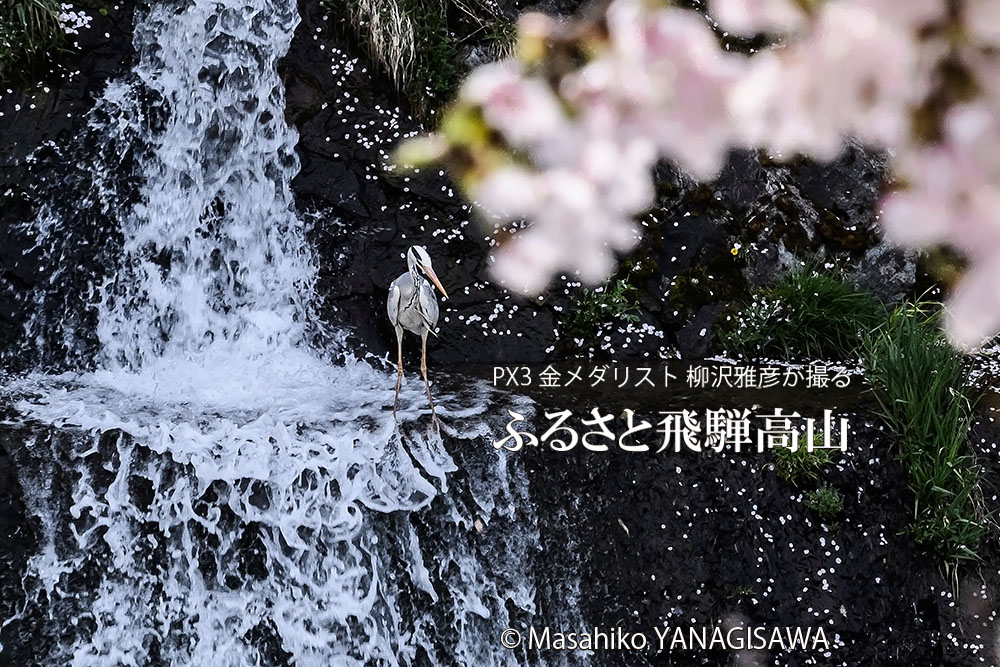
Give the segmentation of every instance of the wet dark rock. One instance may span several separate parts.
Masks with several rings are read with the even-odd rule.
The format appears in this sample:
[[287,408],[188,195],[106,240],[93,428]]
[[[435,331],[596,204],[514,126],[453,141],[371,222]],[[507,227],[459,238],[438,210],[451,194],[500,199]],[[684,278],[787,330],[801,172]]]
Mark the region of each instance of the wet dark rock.
[[121,70],[132,54],[132,19],[135,5],[131,2],[119,3],[113,8],[95,0],[82,0],[72,3],[76,9],[85,11],[93,18],[90,27],[71,37],[78,45],[52,63],[52,72],[40,74],[37,86],[0,81],[0,124],[4,130],[0,134],[0,191],[20,181],[25,160],[40,144],[51,141],[64,145],[80,131],[95,100],[103,91],[106,81]]
[[700,359],[707,356],[713,342],[713,325],[723,308],[722,304],[710,304],[700,308],[687,324],[677,331],[677,339],[680,355],[684,359]]
[[[7,619],[15,615],[24,602],[24,594],[21,583],[25,573],[28,559],[34,552],[37,545],[36,528],[26,509],[17,472],[9,453],[10,448],[24,446],[21,442],[4,433],[0,438],[0,617]],[[24,645],[27,633],[17,624],[0,627],[0,645],[13,648],[0,651],[0,656],[8,656],[13,660],[8,664],[17,664],[15,659],[19,654],[18,647]]]
[[[898,299],[912,287],[915,279],[915,266],[911,257],[881,241],[876,214],[885,176],[885,158],[854,144],[848,144],[839,159],[827,164],[798,159],[780,163],[760,152],[735,152],[713,187],[721,219],[733,241],[744,246],[739,253],[746,259],[742,274],[750,288],[766,285],[793,266],[806,262],[817,266],[831,264],[844,267],[859,285],[880,284],[880,296]],[[873,261],[898,265],[896,271],[881,271]]]
[[[90,26],[71,38],[78,44],[52,64],[52,71],[39,77],[37,85],[0,84],[0,300],[0,351],[7,353],[8,368],[22,368],[39,360],[36,354],[9,355],[22,346],[25,324],[35,307],[33,291],[43,286],[48,273],[34,238],[20,225],[37,217],[45,202],[74,222],[69,238],[53,240],[57,256],[65,253],[64,262],[77,264],[59,285],[62,294],[40,297],[59,316],[50,325],[51,332],[92,324],[83,301],[87,282],[103,272],[104,240],[116,233],[117,221],[104,216],[100,207],[89,208],[85,202],[97,189],[82,166],[101,157],[121,170],[123,180],[127,178],[131,156],[129,148],[88,131],[88,114],[111,78],[127,71],[132,58],[132,23],[135,4],[127,0],[112,7],[93,0],[84,0],[73,5],[93,17]],[[65,359],[80,353],[62,349],[51,356]]]
[[886,302],[899,302],[919,289],[915,289],[918,272],[918,254],[914,251],[904,251],[884,243],[880,243],[867,249],[852,274],[855,284],[874,293]]
[[293,664],[293,656],[283,649],[280,638],[273,621],[266,623],[262,622],[255,626],[244,635],[244,640],[253,646],[257,651],[259,664],[277,667],[287,667]]
[[[0,664],[35,665],[38,657],[46,654],[53,645],[52,636],[43,636],[41,629],[47,624],[40,606],[27,605],[25,580],[29,558],[38,552],[43,528],[39,519],[28,505],[26,489],[43,489],[55,495],[65,493],[71,480],[66,476],[56,475],[52,439],[45,434],[40,434],[30,425],[0,427],[0,615],[12,621],[0,627]],[[4,417],[11,418],[14,414],[5,408]],[[62,508],[68,514],[68,504]]]

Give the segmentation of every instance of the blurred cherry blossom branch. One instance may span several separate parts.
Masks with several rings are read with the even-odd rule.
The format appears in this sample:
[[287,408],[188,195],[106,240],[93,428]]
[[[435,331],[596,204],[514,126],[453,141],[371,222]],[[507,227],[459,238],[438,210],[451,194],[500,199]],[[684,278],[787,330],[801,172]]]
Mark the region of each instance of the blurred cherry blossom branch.
[[[612,273],[616,253],[630,251],[640,238],[633,218],[653,204],[652,166],[667,157],[698,180],[715,177],[731,148],[764,148],[776,156],[806,155],[821,161],[837,157],[847,136],[889,153],[895,189],[882,200],[881,222],[888,240],[912,248],[947,242],[965,254],[971,266],[950,303],[947,328],[955,344],[974,348],[1000,328],[1000,0],[709,0],[709,11],[717,26],[698,13],[646,0],[615,0],[568,24],[534,12],[521,17],[516,58],[479,67],[471,73],[435,135],[407,142],[398,153],[399,162],[412,165],[443,161],[466,193],[495,224],[524,219],[532,223],[506,240],[497,252],[493,276],[510,289],[528,294],[542,291],[556,272],[570,271],[592,284]],[[712,27],[745,35],[775,35],[776,46],[748,56],[726,52]]]

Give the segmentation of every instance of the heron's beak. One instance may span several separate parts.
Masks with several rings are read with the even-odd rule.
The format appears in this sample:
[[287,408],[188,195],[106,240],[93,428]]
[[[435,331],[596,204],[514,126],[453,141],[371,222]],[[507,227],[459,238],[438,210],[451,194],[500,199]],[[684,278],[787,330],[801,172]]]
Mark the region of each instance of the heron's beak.
[[432,267],[428,264],[429,265],[422,265],[422,267],[427,274],[431,281],[434,283],[444,296],[445,298],[449,298],[448,297],[447,293],[441,284]]

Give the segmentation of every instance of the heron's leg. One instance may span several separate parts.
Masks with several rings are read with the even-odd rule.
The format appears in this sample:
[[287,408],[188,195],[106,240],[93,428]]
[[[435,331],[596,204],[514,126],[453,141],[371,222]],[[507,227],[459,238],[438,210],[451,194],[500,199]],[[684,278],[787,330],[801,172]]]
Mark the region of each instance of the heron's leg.
[[436,421],[436,416],[434,404],[431,395],[427,373],[426,356],[426,345],[428,332],[425,330],[422,334],[422,350],[421,371],[424,379],[428,397],[432,412],[432,416]]
[[401,383],[403,375],[402,350],[402,345],[403,331],[398,325],[395,329],[397,338],[397,352],[398,354],[397,379],[393,409],[393,414],[395,419],[398,404],[398,400]]

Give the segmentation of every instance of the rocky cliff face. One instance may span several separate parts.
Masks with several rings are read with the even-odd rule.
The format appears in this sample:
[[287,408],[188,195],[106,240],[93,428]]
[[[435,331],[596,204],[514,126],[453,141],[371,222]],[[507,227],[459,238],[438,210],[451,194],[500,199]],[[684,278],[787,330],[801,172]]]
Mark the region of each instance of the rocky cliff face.
[[[88,115],[112,78],[127,74],[132,58],[132,26],[135,4],[130,1],[108,8],[93,0],[74,3],[92,17],[90,26],[73,37],[74,49],[53,63],[50,71],[39,74],[36,85],[21,86],[0,82],[0,346],[7,370],[21,369],[39,362],[57,363],[88,358],[91,350],[87,344],[76,350],[60,344],[57,349],[27,345],[29,318],[38,313],[40,326],[73,338],[72,331],[93,329],[93,285],[112,264],[118,225],[106,210],[128,206],[134,199],[135,182],[129,170],[135,145],[112,143],[88,126]],[[45,219],[56,215],[73,222],[70,235],[40,240],[36,230],[45,228]],[[100,165],[116,173],[114,192],[99,188],[87,166]]]

